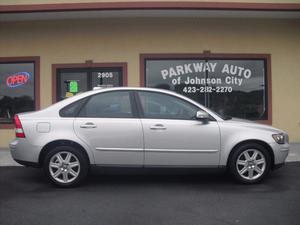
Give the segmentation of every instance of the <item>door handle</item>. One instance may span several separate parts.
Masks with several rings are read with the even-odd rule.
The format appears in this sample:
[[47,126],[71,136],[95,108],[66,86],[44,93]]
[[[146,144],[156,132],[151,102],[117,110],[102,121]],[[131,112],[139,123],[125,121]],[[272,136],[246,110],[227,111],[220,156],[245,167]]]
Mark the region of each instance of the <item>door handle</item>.
[[96,128],[97,127],[94,123],[88,122],[82,125],[80,125],[80,128]]
[[162,124],[156,124],[149,127],[151,128],[149,129],[154,130],[166,130],[167,128]]

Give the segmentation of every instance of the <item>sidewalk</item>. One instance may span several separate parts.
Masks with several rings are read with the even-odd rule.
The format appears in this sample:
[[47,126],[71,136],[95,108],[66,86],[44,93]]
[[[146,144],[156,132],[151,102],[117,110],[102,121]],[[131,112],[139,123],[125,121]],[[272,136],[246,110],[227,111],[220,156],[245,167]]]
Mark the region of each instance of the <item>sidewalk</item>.
[[290,151],[286,161],[292,162],[295,161],[300,161],[300,143],[290,143]]
[[0,166],[22,166],[13,160],[9,151],[9,149],[5,148],[0,148]]
[[[9,149],[5,148],[0,148],[0,166],[21,166],[13,160],[9,151]],[[300,161],[300,143],[291,143],[290,146],[290,151],[286,161],[288,162],[299,161]]]

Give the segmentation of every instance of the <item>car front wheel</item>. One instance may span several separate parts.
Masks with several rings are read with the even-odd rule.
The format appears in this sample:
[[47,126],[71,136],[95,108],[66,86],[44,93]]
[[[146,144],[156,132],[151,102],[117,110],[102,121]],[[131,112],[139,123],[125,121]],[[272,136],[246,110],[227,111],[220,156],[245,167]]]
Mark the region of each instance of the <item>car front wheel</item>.
[[49,179],[55,184],[61,187],[70,187],[78,185],[85,179],[88,173],[88,160],[83,152],[75,148],[68,146],[60,146],[55,148],[46,155],[44,163],[44,170]]
[[263,146],[256,144],[248,144],[241,146],[236,150],[232,155],[229,162],[229,167],[230,171],[234,178],[240,182],[245,183],[251,184],[252,183],[256,183],[264,179],[270,170],[271,162],[271,158],[269,153]]

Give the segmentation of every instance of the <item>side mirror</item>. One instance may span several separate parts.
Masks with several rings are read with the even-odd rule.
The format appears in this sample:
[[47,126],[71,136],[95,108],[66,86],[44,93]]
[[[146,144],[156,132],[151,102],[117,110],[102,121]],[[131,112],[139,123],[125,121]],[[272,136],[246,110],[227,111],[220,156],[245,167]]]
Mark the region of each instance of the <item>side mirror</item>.
[[204,111],[200,110],[201,111],[197,111],[196,115],[196,119],[199,120],[209,120],[210,117],[208,113]]

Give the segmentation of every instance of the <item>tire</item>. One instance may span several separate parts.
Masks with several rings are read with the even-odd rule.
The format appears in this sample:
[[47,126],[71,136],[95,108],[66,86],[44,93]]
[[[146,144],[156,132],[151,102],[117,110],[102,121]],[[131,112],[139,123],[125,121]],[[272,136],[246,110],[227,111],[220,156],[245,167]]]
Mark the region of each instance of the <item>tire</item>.
[[54,184],[60,187],[72,187],[80,185],[84,180],[87,176],[89,171],[89,161],[86,155],[80,150],[70,146],[58,146],[49,151],[45,157],[43,165],[43,168],[48,179]]
[[252,184],[260,182],[266,177],[270,170],[271,166],[271,157],[269,152],[262,146],[253,142],[252,144],[246,144],[238,147],[232,154],[229,159],[228,167],[230,172],[234,179],[241,183],[248,184]]

